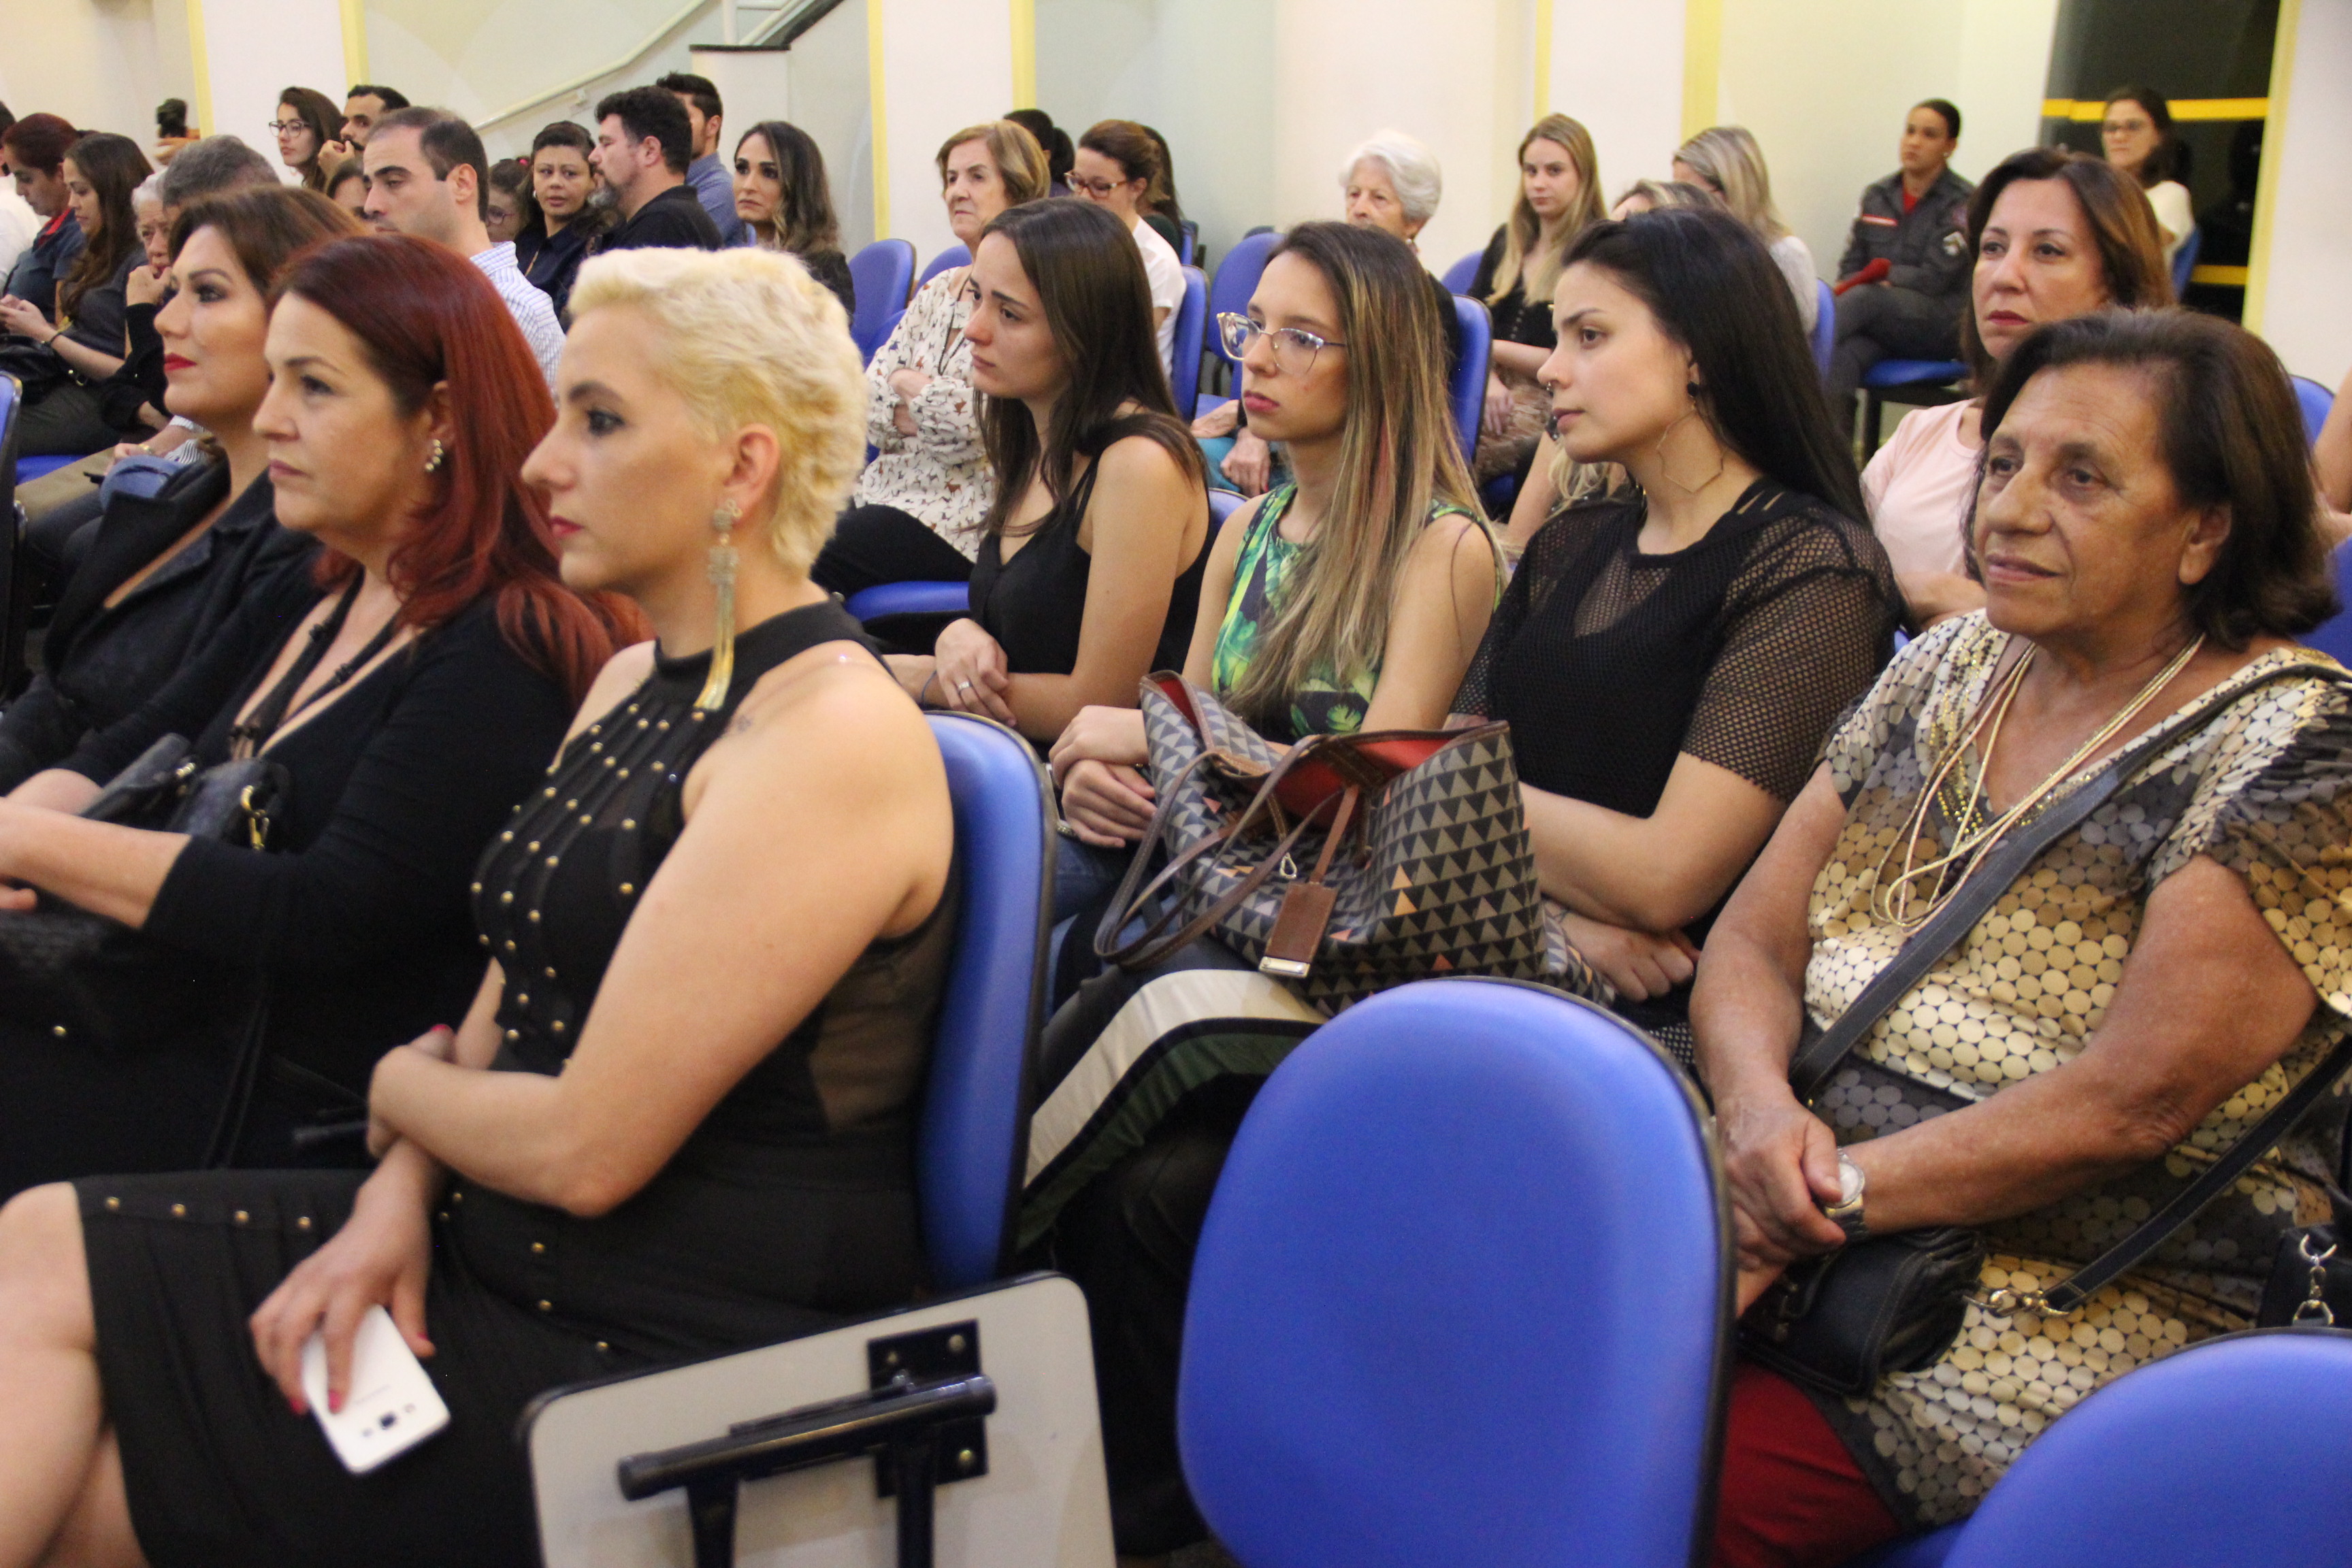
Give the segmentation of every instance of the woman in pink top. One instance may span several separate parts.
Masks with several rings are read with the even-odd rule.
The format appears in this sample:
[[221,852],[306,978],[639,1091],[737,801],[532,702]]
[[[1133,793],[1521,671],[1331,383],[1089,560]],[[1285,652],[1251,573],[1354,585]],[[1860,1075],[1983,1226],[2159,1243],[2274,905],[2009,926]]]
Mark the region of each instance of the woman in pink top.
[[[1975,260],[1971,310],[1962,324],[1962,343],[1976,386],[1990,384],[1995,368],[2016,345],[2044,323],[2105,308],[2157,308],[2174,302],[2159,232],[2137,186],[2104,162],[2057,149],[2036,148],[2011,155],[1988,175],[1970,200],[1968,227]],[[1945,617],[1981,608],[1985,598],[1966,558],[1963,530],[1981,451],[1979,399],[1910,413],[1864,471],[1863,487],[1873,526],[1895,569],[1916,632]]]

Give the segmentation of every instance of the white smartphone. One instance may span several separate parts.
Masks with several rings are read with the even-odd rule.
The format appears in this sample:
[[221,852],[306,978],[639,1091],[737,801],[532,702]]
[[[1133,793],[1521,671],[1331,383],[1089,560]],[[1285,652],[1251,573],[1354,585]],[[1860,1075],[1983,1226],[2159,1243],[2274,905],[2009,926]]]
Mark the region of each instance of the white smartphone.
[[450,1422],[447,1407],[383,1305],[370,1308],[356,1331],[348,1393],[340,1412],[329,1412],[326,1360],[322,1333],[314,1332],[304,1346],[301,1376],[305,1397],[338,1458],[352,1474],[368,1472],[441,1431]]

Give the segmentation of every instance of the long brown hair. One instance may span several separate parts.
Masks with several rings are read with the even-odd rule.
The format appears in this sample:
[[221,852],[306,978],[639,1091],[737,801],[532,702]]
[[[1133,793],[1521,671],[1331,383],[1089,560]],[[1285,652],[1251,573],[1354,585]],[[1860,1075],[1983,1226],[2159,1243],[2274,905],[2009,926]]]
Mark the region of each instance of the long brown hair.
[[1515,285],[1525,283],[1523,298],[1529,304],[1549,301],[1568,247],[1583,229],[1604,217],[1596,153],[1590,132],[1579,121],[1556,112],[1541,118],[1520,142],[1515,162],[1515,173],[1523,165],[1528,147],[1539,140],[1553,142],[1567,151],[1580,178],[1580,188],[1556,248],[1539,251],[1540,223],[1526,195],[1523,177],[1505,232],[1505,247],[1496,266],[1487,304],[1499,304]]
[[343,116],[335,102],[316,89],[298,86],[286,89],[279,97],[279,108],[292,107],[298,115],[313,132],[318,142],[308,163],[298,166],[303,187],[324,193],[330,173],[325,153],[326,145],[338,138]]
[[226,242],[255,289],[266,296],[286,261],[312,243],[368,233],[362,223],[325,195],[299,187],[274,184],[237,189],[198,199],[180,213],[170,236],[170,251],[174,260],[198,229],[212,228]]
[[[1970,199],[1966,224],[1970,255],[1978,253],[1991,213],[2002,192],[2020,181],[2059,180],[2071,190],[2092,232],[2112,304],[2127,309],[2160,308],[2175,303],[2171,277],[2151,207],[2136,181],[2104,160],[2061,148],[2037,147],[2011,154],[1988,174]],[[1997,366],[1978,332],[1973,304],[1962,313],[1960,341],[1975,385],[1989,386]]]
[[[991,221],[981,237],[1000,234],[1011,241],[1026,277],[1038,294],[1043,314],[1069,379],[1055,403],[1049,428],[1041,433],[1025,405],[983,395],[980,424],[999,487],[982,524],[986,534],[1002,537],[1033,478],[1042,475],[1047,492],[1057,503],[1072,491],[1076,458],[1098,455],[1103,432],[1115,422],[1160,444],[1194,482],[1206,484],[1204,459],[1178,415],[1158,350],[1149,285],[1138,249],[1114,214],[1092,202],[1045,200],[1013,207]],[[1121,414],[1131,404],[1142,413]]]
[[1316,533],[1284,578],[1281,597],[1240,682],[1226,699],[1244,716],[1265,723],[1287,711],[1295,693],[1319,671],[1329,670],[1343,683],[1379,667],[1403,567],[1438,504],[1482,518],[1446,395],[1446,338],[1426,270],[1404,243],[1384,230],[1337,222],[1309,222],[1290,229],[1267,258],[1294,254],[1321,273],[1332,297],[1347,362],[1347,393],[1335,492]]
[[93,132],[78,139],[64,155],[97,194],[102,216],[100,232],[90,237],[69,272],[58,281],[55,304],[60,319],[73,315],[89,289],[107,284],[127,257],[141,247],[131,195],[152,171],[147,157],[131,139],[112,133]]
[[[422,631],[445,623],[487,595],[494,597],[499,628],[517,653],[579,699],[622,639],[641,637],[642,616],[615,595],[574,594],[560,579],[544,500],[520,480],[520,466],[555,420],[544,374],[508,310],[479,268],[444,247],[397,234],[333,239],[297,256],[271,297],[298,296],[324,310],[358,339],[404,417],[423,407],[436,386],[445,386],[457,437],[438,469],[435,493],[390,557],[388,575],[400,598],[399,623]],[[320,557],[320,583],[330,589],[351,580],[361,565],[349,556],[327,550]]]

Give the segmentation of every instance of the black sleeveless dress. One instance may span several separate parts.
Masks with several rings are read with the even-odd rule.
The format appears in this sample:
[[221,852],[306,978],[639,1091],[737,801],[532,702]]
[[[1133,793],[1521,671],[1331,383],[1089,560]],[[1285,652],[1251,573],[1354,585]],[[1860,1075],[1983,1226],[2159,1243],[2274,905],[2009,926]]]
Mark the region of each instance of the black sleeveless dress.
[[[1010,673],[1068,675],[1076,664],[1093,558],[1078,544],[1079,527],[1091,502],[1101,451],[1143,426],[1139,418],[1110,421],[1087,442],[1087,455],[1095,458],[1066,496],[1033,530],[1027,542],[1006,562],[999,537],[983,537],[970,582],[971,616],[1003,647]],[[1175,581],[1150,667],[1152,670],[1181,668],[1189,649],[1210,546],[1205,533],[1199,552]]]
[[[425,1321],[437,1352],[426,1364],[452,1413],[451,1427],[374,1473],[346,1475],[311,1419],[294,1417],[257,1367],[246,1319],[274,1287],[348,1218],[361,1178],[355,1172],[227,1172],[93,1179],[78,1184],[108,1412],[117,1430],[134,1525],[153,1565],[507,1564],[538,1560],[528,1478],[514,1424],[532,1396],[565,1383],[787,1338],[843,1316],[910,1300],[924,1284],[911,1162],[914,1111],[954,926],[950,896],[913,932],[870,946],[816,1009],[728,1094],[651,1184],[610,1214],[591,1220],[455,1181],[438,1214]],[[779,616],[740,635],[728,705],[706,715],[693,709],[709,658],[661,659],[645,685],[571,743],[483,859],[474,894],[482,936],[507,973],[497,1070],[560,1072],[637,899],[684,827],[678,801],[685,775],[763,672],[823,642],[864,640],[847,614],[830,602]]]

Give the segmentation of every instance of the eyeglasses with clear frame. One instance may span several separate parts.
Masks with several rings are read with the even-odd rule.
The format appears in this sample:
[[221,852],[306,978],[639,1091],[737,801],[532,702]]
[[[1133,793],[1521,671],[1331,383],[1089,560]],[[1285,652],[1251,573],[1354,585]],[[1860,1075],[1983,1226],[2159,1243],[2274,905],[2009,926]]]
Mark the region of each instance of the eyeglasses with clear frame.
[[291,135],[310,129],[308,122],[299,119],[283,121],[274,121],[268,123],[267,129],[275,135]]
[[1242,314],[1224,312],[1216,317],[1221,339],[1227,354],[1237,362],[1245,356],[1253,343],[1262,336],[1270,342],[1277,369],[1302,379],[1310,374],[1319,353],[1326,348],[1344,349],[1349,345],[1296,327],[1269,329]]
[[1106,200],[1123,182],[1087,179],[1073,172],[1063,177],[1073,191],[1089,195],[1097,201]]

